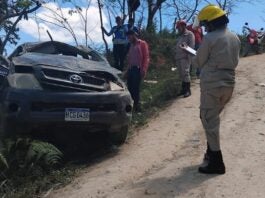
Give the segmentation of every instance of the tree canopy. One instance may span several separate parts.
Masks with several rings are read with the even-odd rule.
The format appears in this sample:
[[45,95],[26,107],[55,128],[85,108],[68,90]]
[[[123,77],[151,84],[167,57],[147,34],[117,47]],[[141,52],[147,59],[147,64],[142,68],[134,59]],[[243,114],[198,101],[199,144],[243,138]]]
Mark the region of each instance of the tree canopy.
[[[46,8],[46,16],[50,19],[38,17],[34,19],[40,21],[43,23],[56,25],[61,28],[72,36],[73,40],[76,45],[80,44],[87,45],[92,44],[94,39],[90,38],[91,29],[88,28],[90,20],[88,13],[91,5],[96,6],[99,12],[101,26],[106,25],[106,20],[110,27],[112,27],[115,16],[121,16],[124,21],[132,17],[135,21],[135,25],[141,28],[145,28],[147,31],[152,32],[161,31],[165,27],[163,19],[166,17],[167,21],[172,21],[172,26],[166,27],[173,30],[175,21],[180,19],[184,19],[190,21],[194,15],[198,12],[201,7],[210,3],[216,4],[224,9],[230,14],[236,6],[237,6],[241,3],[253,3],[254,1],[246,0],[54,0],[50,1],[38,0],[0,0],[0,54],[3,54],[7,44],[9,43],[15,45],[19,39],[19,32],[18,23],[22,20],[27,20],[31,17],[33,13],[38,13],[40,7]],[[69,20],[76,15],[80,18],[79,22],[83,24],[83,28],[82,29],[84,37],[81,41],[75,30],[75,25]],[[53,10],[45,6],[49,1],[57,5],[57,9]],[[65,4],[70,5],[68,13],[64,13],[61,9],[65,8]],[[108,47],[103,34],[101,39],[105,40],[106,51]],[[105,17],[105,21],[104,21],[103,14]],[[260,2],[258,0],[254,2]]]

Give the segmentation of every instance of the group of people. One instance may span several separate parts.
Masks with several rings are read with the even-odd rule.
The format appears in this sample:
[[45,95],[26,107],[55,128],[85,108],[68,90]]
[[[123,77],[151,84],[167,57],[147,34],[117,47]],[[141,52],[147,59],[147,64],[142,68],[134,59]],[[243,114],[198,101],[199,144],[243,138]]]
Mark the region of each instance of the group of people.
[[[241,43],[237,36],[228,30],[227,25],[229,22],[226,12],[217,6],[213,5],[208,5],[201,10],[198,16],[199,25],[204,26],[207,33],[203,38],[198,40],[198,36],[197,34],[197,46],[195,46],[195,40],[196,32],[189,31],[185,21],[178,21],[176,26],[180,35],[177,42],[176,58],[181,81],[182,79],[182,90],[180,94],[186,97],[191,96],[190,85],[190,71],[191,65],[199,69],[200,75],[201,98],[200,99],[200,118],[206,134],[207,144],[207,148],[204,157],[204,165],[198,168],[200,173],[211,174],[224,174],[226,170],[223,160],[220,143],[220,114],[232,96],[235,83],[235,69],[238,64]],[[197,50],[196,55],[193,55],[186,50],[189,47]],[[200,31],[197,30],[198,35]]]
[[[140,111],[140,87],[141,81],[146,75],[149,63],[149,50],[148,45],[145,41],[138,38],[139,34],[138,28],[134,26],[134,19],[130,18],[127,25],[123,25],[122,19],[118,16],[116,20],[117,25],[115,26],[108,32],[102,27],[104,33],[109,36],[114,35],[113,40],[113,48],[114,66],[119,70],[123,71],[124,77],[127,78],[127,86],[130,93],[134,102],[134,111]],[[128,65],[125,69],[124,67],[125,56],[128,56]]]
[[[197,71],[200,75],[200,85],[201,89],[200,108],[200,118],[206,134],[207,144],[207,148],[204,157],[204,163],[199,169],[199,173],[212,174],[224,174],[226,170],[223,160],[220,143],[220,114],[232,96],[235,83],[235,69],[238,64],[241,43],[237,36],[228,30],[227,25],[229,22],[226,12],[217,6],[213,5],[208,5],[201,10],[198,15],[199,26],[204,26],[207,33],[204,37],[200,36],[201,32],[195,24],[191,27],[197,31],[192,31],[185,21],[177,21],[176,28],[178,29],[179,35],[176,48],[176,62],[178,67],[180,78],[182,81],[182,89],[179,95],[183,95],[187,97],[191,95],[190,86],[190,71],[191,65],[199,69]],[[196,55],[189,53],[188,48],[189,47],[197,50]]]
[[118,69],[122,71],[123,71],[125,58],[129,49],[130,44],[127,35],[129,31],[133,31],[137,34],[139,35],[139,31],[137,27],[135,26],[134,25],[134,19],[129,17],[128,24],[123,24],[123,19],[119,16],[118,16],[115,18],[116,22],[116,26],[113,26],[109,32],[103,27],[102,28],[103,32],[108,36],[112,36],[113,34],[113,40],[112,38],[113,44],[113,50],[114,66]]
[[[180,20],[175,24],[179,34],[176,44],[176,53],[175,57],[182,85],[182,89],[179,95],[186,97],[191,96],[190,83],[190,74],[191,64],[194,68],[198,68],[198,74],[200,71],[200,85],[201,89],[200,106],[200,116],[202,124],[205,130],[207,142],[207,148],[205,153],[203,166],[199,167],[199,172],[207,174],[224,174],[226,170],[223,160],[220,143],[220,114],[232,96],[235,83],[235,69],[239,62],[240,42],[239,38],[227,28],[229,20],[225,11],[215,5],[208,5],[199,12],[198,17],[199,25],[187,26],[186,21]],[[147,43],[137,37],[138,34],[133,30],[127,30],[127,38],[131,44],[128,55],[127,84],[135,105],[139,105],[140,80],[146,75],[149,61],[149,53]],[[187,49],[189,47],[197,50],[196,55],[190,53]],[[202,30],[199,26],[204,26],[206,33],[202,39]],[[120,40],[114,40],[114,45],[119,44]]]

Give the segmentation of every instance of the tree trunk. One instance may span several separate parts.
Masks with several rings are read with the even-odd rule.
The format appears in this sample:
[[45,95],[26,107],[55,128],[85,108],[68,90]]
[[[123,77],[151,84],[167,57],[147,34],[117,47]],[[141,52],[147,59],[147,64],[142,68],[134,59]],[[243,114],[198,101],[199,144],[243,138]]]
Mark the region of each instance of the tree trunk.
[[151,30],[153,27],[153,8],[152,10],[153,6],[153,1],[151,0],[147,0],[148,4],[148,13],[147,24],[147,28],[146,26],[147,31],[151,31]]
[[147,0],[148,6],[148,14],[147,27],[146,27],[149,32],[155,31],[154,23],[153,20],[156,13],[161,6],[163,2],[167,1],[165,0],[158,0],[154,3],[153,4],[153,0]]
[[[101,27],[103,27],[103,24],[102,13],[100,0],[97,0],[98,4],[98,6],[100,18]],[[102,34],[102,38],[104,42],[105,46],[106,53],[109,54],[108,44],[104,36],[104,34],[103,30],[101,30]]]
[[126,10],[126,0],[123,0],[122,7],[122,13],[123,17],[122,15],[123,24],[125,22],[126,18],[127,17],[125,12],[126,12],[125,8]]
[[138,8],[140,5],[140,0],[127,0],[128,8],[128,12],[129,18],[131,18],[135,19],[135,12]]

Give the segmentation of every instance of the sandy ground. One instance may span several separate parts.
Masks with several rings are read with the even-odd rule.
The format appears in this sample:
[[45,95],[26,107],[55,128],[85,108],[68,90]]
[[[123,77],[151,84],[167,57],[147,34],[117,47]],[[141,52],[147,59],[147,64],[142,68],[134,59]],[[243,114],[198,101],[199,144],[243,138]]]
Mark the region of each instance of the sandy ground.
[[241,59],[237,72],[237,82],[233,98],[222,114],[221,131],[221,142],[227,173],[221,176],[210,176],[199,174],[197,169],[201,162],[205,147],[204,133],[199,118],[199,86],[198,82],[193,83],[192,90],[192,96],[186,99],[179,99],[174,102],[157,117],[151,120],[148,125],[135,133],[114,157],[106,159],[84,170],[82,175],[74,180],[71,184],[61,189],[49,193],[48,197],[81,198],[145,198],[171,198],[175,197],[188,198],[265,198],[265,88],[258,83],[265,83],[265,54]]

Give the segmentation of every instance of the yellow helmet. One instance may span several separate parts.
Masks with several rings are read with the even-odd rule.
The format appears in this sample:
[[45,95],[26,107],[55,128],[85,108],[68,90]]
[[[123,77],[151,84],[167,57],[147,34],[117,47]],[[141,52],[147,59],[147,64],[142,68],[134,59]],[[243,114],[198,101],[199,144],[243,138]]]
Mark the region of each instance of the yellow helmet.
[[209,5],[205,7],[199,12],[198,17],[199,21],[202,22],[204,21],[209,22],[214,20],[222,16],[226,15],[226,12],[219,7],[215,5],[209,4],[211,5]]

